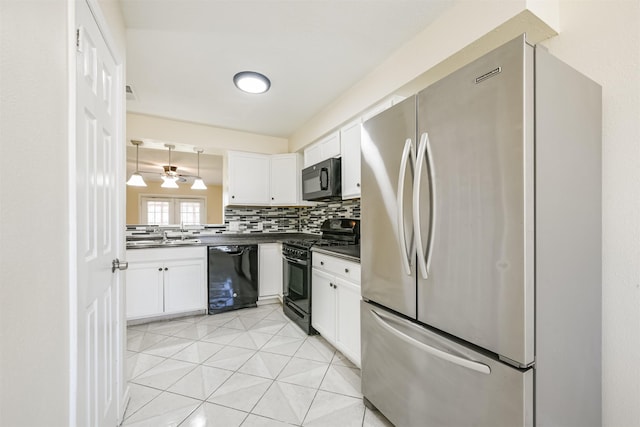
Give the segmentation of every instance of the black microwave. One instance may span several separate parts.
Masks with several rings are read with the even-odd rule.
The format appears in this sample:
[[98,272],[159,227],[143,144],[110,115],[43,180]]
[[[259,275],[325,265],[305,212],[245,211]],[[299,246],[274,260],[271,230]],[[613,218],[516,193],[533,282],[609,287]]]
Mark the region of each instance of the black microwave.
[[337,200],[341,199],[341,158],[330,158],[302,170],[302,184],[303,200],[312,201],[333,200]]

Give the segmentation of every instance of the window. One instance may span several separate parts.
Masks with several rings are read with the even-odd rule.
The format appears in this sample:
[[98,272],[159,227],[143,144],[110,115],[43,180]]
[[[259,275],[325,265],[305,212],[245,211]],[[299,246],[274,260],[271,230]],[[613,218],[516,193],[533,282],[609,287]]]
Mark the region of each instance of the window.
[[156,197],[150,196],[141,196],[140,222],[144,224],[165,225],[174,224],[189,225],[206,223],[206,211],[205,198]]

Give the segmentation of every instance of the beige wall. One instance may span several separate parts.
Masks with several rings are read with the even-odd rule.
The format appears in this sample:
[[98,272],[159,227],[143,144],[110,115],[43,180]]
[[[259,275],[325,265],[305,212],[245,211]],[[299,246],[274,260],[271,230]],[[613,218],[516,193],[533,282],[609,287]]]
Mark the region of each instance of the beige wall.
[[128,186],[126,190],[126,224],[136,224],[140,223],[139,219],[140,195],[169,196],[181,196],[206,197],[207,215],[206,224],[219,224],[223,222],[222,193],[222,186],[207,185],[208,189],[206,191],[200,190],[190,190],[191,183],[180,184],[178,189],[161,188],[161,182],[151,182],[147,180],[147,187],[132,187]]
[[525,31],[530,42],[535,43],[556,34],[557,13],[557,1],[489,0],[485,1],[452,1],[433,22],[414,38],[400,48],[374,70],[289,137],[289,151],[298,151],[319,138],[392,94],[408,95],[423,87]]

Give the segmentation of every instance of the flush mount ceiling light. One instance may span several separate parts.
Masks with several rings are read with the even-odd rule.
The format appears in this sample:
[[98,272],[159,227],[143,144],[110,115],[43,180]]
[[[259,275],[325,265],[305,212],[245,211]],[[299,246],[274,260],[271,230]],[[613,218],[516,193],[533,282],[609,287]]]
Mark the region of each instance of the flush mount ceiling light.
[[134,173],[130,177],[126,184],[130,186],[143,187],[148,187],[144,180],[139,170],[138,163],[138,156],[139,146],[144,142],[137,140],[132,140],[131,143],[136,146],[136,168]]
[[267,77],[260,73],[252,71],[243,71],[234,75],[233,80],[236,87],[245,92],[255,94],[263,93],[269,90],[271,83]]
[[200,154],[204,151],[200,148],[194,148],[194,151],[197,152],[197,175],[191,187],[191,189],[196,190],[206,190],[207,188],[204,182],[200,176],[199,163],[199,158]]

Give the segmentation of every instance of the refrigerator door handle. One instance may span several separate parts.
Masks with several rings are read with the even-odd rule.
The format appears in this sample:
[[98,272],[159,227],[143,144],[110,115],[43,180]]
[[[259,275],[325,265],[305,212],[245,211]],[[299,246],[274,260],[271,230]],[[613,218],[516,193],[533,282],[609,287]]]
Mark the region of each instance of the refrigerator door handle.
[[404,207],[404,183],[407,169],[407,165],[411,160],[413,169],[414,164],[415,154],[413,148],[412,140],[407,137],[402,156],[398,180],[397,197],[397,224],[399,241],[399,245],[402,252],[401,258],[405,271],[408,276],[412,275],[410,258],[414,256],[415,247],[411,247],[407,255],[407,246],[405,234]]
[[400,339],[411,345],[419,348],[433,356],[465,368],[487,375],[491,373],[490,367],[484,364],[457,356],[428,345],[399,331],[385,321],[380,314],[373,310],[370,310],[374,320],[382,327]]
[[428,166],[430,189],[430,204],[431,208],[430,212],[429,237],[426,261],[426,269],[427,275],[430,271],[430,268],[434,243],[434,238],[436,219],[436,197],[435,172],[431,147],[430,140],[427,133],[424,133],[426,150],[426,155]]
[[421,206],[420,199],[420,186],[427,147],[428,136],[426,132],[421,135],[416,162],[416,172],[414,177],[413,196],[413,213],[414,229],[419,270],[423,279],[428,279],[428,272],[423,246],[420,223],[421,221],[420,210]]

